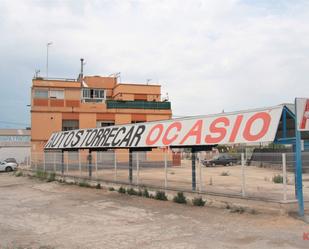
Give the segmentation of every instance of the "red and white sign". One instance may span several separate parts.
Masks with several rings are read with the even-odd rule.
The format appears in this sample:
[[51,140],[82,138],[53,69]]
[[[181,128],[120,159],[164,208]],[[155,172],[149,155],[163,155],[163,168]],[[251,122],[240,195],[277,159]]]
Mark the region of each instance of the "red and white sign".
[[303,131],[308,131],[309,129],[309,99],[303,98],[296,98],[296,105],[297,111],[296,109],[297,117],[297,122],[298,130]]
[[276,106],[262,109],[232,113],[222,113],[214,115],[192,117],[188,118],[133,124],[112,126],[100,128],[93,128],[76,130],[53,133],[46,145],[44,149],[68,149],[91,148],[119,148],[142,147],[188,146],[199,145],[231,144],[244,143],[270,142],[274,140],[278,126],[282,111],[283,106]]

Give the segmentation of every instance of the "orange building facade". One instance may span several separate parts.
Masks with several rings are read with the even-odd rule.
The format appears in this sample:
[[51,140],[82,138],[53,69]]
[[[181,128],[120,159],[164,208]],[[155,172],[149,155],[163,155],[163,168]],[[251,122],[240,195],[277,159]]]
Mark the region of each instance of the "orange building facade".
[[56,131],[100,127],[112,125],[152,121],[169,119],[172,117],[171,102],[161,100],[161,86],[144,84],[118,83],[116,77],[85,76],[81,77],[77,80],[63,79],[46,79],[38,77],[34,78],[32,82],[31,95],[31,153],[39,153],[43,152],[45,144],[52,133]]

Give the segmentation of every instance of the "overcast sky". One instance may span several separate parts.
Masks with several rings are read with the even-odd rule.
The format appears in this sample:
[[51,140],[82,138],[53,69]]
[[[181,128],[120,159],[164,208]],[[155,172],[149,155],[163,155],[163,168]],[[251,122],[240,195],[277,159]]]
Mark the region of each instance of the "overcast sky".
[[113,0],[91,1],[26,1],[0,0],[0,56],[0,70],[1,82],[0,103],[1,109],[0,128],[30,126],[30,114],[29,110],[31,81],[36,69],[40,69],[42,77],[46,75],[46,43],[51,41],[49,67],[49,76],[76,78],[79,72],[79,58],[86,58],[85,74],[107,76],[112,73],[121,72],[121,82],[145,83],[148,78],[152,82],[161,84],[163,96],[168,91],[174,115],[179,116],[208,114],[221,112],[276,105],[285,102],[293,102],[295,96],[309,97],[309,0],[206,0],[202,1],[160,0],[121,1]]

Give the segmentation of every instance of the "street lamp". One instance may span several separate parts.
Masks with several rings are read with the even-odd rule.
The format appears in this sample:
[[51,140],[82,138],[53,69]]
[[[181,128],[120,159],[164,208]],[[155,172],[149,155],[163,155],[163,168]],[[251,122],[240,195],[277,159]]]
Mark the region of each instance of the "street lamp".
[[47,46],[47,50],[46,65],[46,76],[48,79],[48,60],[49,50],[49,46],[52,45],[52,42],[48,42],[46,46]]

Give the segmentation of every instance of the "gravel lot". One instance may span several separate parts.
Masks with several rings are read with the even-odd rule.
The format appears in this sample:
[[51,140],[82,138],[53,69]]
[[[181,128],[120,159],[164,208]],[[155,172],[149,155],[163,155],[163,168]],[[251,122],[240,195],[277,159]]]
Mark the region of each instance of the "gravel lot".
[[227,210],[206,207],[202,208],[129,196],[103,190],[81,188],[77,186],[65,185],[55,182],[49,183],[25,177],[17,177],[4,173],[0,173],[0,248],[92,248],[182,248],[186,249],[199,248],[309,248],[309,241],[303,240],[303,232],[309,232],[309,225],[289,217],[231,213]]

